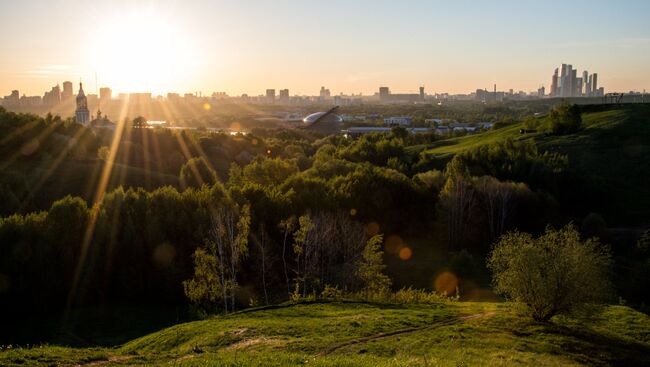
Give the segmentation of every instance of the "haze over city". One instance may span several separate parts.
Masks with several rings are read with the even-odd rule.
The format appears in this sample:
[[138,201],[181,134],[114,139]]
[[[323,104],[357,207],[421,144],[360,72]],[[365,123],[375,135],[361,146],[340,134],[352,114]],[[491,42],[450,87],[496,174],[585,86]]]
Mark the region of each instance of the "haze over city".
[[384,367],[411,366],[650,366],[650,26],[650,0],[324,0],[0,0],[0,366],[314,366]]
[[419,85],[425,86],[428,93],[467,93],[496,84],[502,89],[533,91],[542,86],[550,87],[553,69],[562,63],[570,63],[600,74],[599,84],[606,86],[608,91],[642,91],[650,86],[650,29],[647,25],[650,4],[646,1],[549,1],[537,3],[506,1],[475,2],[357,1],[352,2],[244,1],[82,1],[60,0],[47,3],[30,0],[0,3],[0,47],[5,51],[0,58],[0,95],[6,95],[15,88],[28,95],[40,95],[58,82],[84,80],[93,92],[97,74],[99,86],[110,86],[115,93],[151,91],[155,94],[223,91],[231,95],[262,95],[266,88],[288,88],[292,94],[318,95],[319,87],[326,84],[333,94],[352,93],[374,94],[379,86],[387,85],[397,92],[416,93]]

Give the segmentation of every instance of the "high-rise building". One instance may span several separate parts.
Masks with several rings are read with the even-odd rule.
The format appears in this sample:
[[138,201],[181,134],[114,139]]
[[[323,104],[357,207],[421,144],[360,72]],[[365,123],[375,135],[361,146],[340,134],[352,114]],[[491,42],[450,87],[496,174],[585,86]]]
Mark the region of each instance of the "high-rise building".
[[[579,74],[577,70],[570,64],[562,64],[560,73],[558,75],[558,69],[556,68],[552,78],[550,93],[550,96],[555,97],[560,97],[564,98],[571,97],[584,97],[597,96],[600,94],[597,79],[597,73],[591,74],[586,70]],[[577,76],[581,74],[581,78]]]
[[44,105],[51,106],[58,105],[61,101],[61,90],[58,84],[56,86],[52,87],[51,91],[45,93],[42,101]]
[[562,64],[562,68],[560,76],[560,97],[566,97],[566,93],[567,77],[567,64]]
[[321,100],[327,99],[330,98],[331,94],[329,89],[326,89],[323,85],[320,90],[319,96]]
[[266,92],[266,98],[268,103],[274,103],[275,101],[275,89],[267,89]]
[[550,94],[551,97],[555,97],[558,96],[558,87],[559,89],[558,82],[558,68],[556,68],[552,77],[551,89]]
[[388,97],[390,94],[390,92],[389,87],[380,87],[379,90],[379,96],[381,101],[388,99]]
[[90,112],[88,106],[88,102],[82,87],[82,83],[80,82],[79,92],[76,98],[76,107],[75,116],[76,122],[85,125],[89,123],[90,119]]
[[576,70],[574,70],[572,65],[570,63],[567,67],[567,76],[566,93],[565,97],[573,97],[573,96],[575,92]]
[[63,90],[61,94],[61,98],[63,101],[67,101],[73,97],[73,86],[72,82],[68,81],[64,81],[62,84],[63,88]]
[[106,87],[103,87],[99,89],[99,94],[100,102],[109,102],[112,98],[112,91],[110,88]]
[[19,104],[20,100],[20,95],[18,90],[12,90],[11,94],[8,96],[4,96],[3,99],[3,106],[14,106]]
[[420,100],[423,101],[424,101],[425,98],[424,87],[422,86],[419,87]]
[[130,104],[135,105],[143,105],[150,104],[152,101],[152,93],[148,92],[140,92],[138,93],[129,93],[129,95],[128,99]]
[[285,103],[289,101],[289,90],[287,89],[283,89],[279,91],[279,99],[280,101]]

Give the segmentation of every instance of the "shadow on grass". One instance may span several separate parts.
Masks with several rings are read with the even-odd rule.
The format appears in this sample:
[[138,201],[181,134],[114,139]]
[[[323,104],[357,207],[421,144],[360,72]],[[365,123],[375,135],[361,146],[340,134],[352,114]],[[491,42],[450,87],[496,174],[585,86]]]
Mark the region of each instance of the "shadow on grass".
[[523,351],[533,353],[540,353],[540,342],[551,346],[551,353],[565,356],[579,363],[590,365],[644,366],[650,365],[650,346],[641,342],[617,337],[613,335],[606,335],[595,330],[590,326],[585,324],[585,320],[570,326],[562,325],[557,321],[546,323],[538,323],[531,320],[520,320],[519,322],[513,321],[501,325],[509,325],[508,330],[511,334],[523,341],[521,347]]
[[178,323],[187,321],[187,310],[151,305],[106,305],[104,306],[86,307],[73,310],[65,324],[62,320],[60,313],[42,314],[13,312],[10,317],[1,319],[2,331],[0,335],[0,344],[28,345],[49,344],[76,347],[113,347],[137,338],[160,330]]

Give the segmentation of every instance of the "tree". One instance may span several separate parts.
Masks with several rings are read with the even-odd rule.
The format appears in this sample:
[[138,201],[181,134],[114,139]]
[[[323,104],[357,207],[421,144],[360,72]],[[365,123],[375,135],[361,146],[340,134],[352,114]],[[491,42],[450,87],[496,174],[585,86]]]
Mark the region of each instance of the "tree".
[[581,127],[582,121],[580,109],[576,104],[572,105],[565,101],[564,101],[549,112],[548,122],[549,126],[548,127],[551,133],[560,135],[573,133],[578,131]]
[[520,184],[508,182],[502,182],[491,176],[483,176],[477,179],[476,185],[479,201],[485,214],[489,231],[489,239],[491,243],[501,236],[505,230],[514,214],[517,200],[519,194],[528,190],[524,184]]
[[[194,254],[194,265],[195,269],[193,278],[183,282],[186,296],[194,303],[199,306],[212,304],[218,301],[223,303],[223,312],[235,311],[235,294],[238,287],[237,278],[238,269],[242,260],[248,254],[248,240],[250,221],[250,210],[247,205],[240,207],[230,201],[223,205],[211,210],[209,236],[206,240],[205,248],[198,248]],[[230,299],[230,306],[227,304]]]
[[146,118],[142,116],[138,116],[132,120],[132,127],[135,128],[145,128],[148,126]]
[[309,215],[304,215],[298,218],[298,228],[294,235],[294,241],[293,250],[296,257],[296,288],[298,289],[302,284],[302,293],[303,297],[306,296],[306,281],[307,283],[306,274],[307,270],[305,256],[305,249],[311,246],[313,239],[313,232],[315,227]]
[[287,289],[288,295],[291,296],[291,291],[288,273],[287,267],[286,256],[286,247],[288,239],[289,234],[293,231],[296,224],[296,218],[293,216],[285,220],[283,220],[279,223],[279,227],[283,233],[283,240],[282,255],[283,267]]
[[337,286],[344,290],[356,290],[360,288],[359,267],[363,258],[363,251],[366,244],[366,237],[364,228],[361,224],[350,219],[349,214],[342,212],[337,213],[321,213],[314,215],[303,215],[298,220],[298,228],[294,233],[294,252],[296,256],[296,288],[305,297],[307,293],[320,294],[326,285]]
[[523,125],[524,129],[528,131],[535,131],[538,129],[539,125],[539,120],[533,116],[529,116],[524,120]]
[[195,188],[199,188],[205,185],[211,186],[218,181],[216,173],[210,166],[206,160],[202,157],[194,157],[182,166],[180,176],[181,185],[185,188],[191,187]]
[[448,235],[448,244],[450,249],[454,249],[461,245],[465,237],[465,230],[471,214],[475,199],[475,191],[471,184],[471,178],[468,169],[460,156],[457,154],[447,166],[446,171],[447,180],[440,194],[440,201],[446,220]]
[[362,254],[362,260],[359,265],[358,274],[362,281],[364,286],[363,290],[366,294],[366,296],[377,294],[386,293],[389,289],[391,285],[391,281],[389,277],[384,274],[383,271],[386,267],[383,263],[383,252],[381,249],[383,242],[383,235],[375,235],[368,240]]
[[200,313],[204,315],[216,311],[218,303],[224,299],[222,295],[225,290],[222,286],[223,282],[219,281],[220,275],[216,257],[203,248],[198,248],[193,255],[194,265],[194,273],[193,278],[184,281],[183,284],[184,293],[193,304],[198,308]]
[[527,233],[511,232],[504,235],[494,247],[488,259],[488,267],[493,273],[493,284],[496,292],[524,305],[532,318],[538,321],[547,321],[555,315],[569,313],[584,305],[605,300],[609,293],[610,285],[608,274],[612,261],[608,248],[600,244],[597,239],[581,240],[579,232],[570,224],[559,230],[547,229],[544,234],[536,239]]
[[257,235],[253,234],[251,236],[259,252],[258,254],[261,262],[261,276],[265,305],[269,305],[269,300],[267,288],[266,274],[268,265],[267,255],[269,251],[269,237],[265,229],[263,224],[260,224]]

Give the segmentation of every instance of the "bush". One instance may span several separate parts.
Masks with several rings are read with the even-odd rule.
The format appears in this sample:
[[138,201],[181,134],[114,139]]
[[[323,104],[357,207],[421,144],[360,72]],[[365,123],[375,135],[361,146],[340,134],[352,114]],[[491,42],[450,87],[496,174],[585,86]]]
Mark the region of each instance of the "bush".
[[546,321],[555,315],[571,312],[584,305],[604,301],[609,293],[610,285],[608,274],[612,261],[607,247],[603,246],[595,239],[581,240],[579,232],[571,224],[558,231],[549,228],[544,234],[534,239],[529,233],[511,232],[503,236],[495,245],[488,259],[488,267],[492,270],[495,291],[500,294],[525,305],[531,317],[538,321]]
[[576,132],[581,129],[582,122],[581,113],[579,107],[576,105],[570,105],[568,102],[564,101],[553,109],[549,114],[548,123],[548,130],[553,134],[562,135]]

